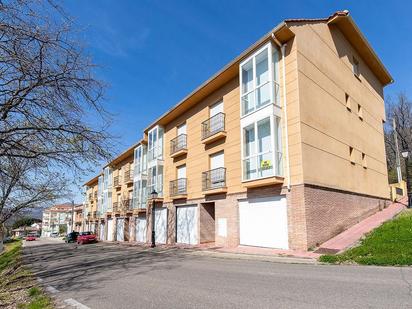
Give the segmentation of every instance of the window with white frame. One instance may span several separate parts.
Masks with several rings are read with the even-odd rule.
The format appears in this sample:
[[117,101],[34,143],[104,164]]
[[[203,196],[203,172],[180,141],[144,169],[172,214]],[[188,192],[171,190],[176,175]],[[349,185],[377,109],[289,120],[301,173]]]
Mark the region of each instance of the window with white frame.
[[277,48],[269,44],[268,44],[240,64],[241,105],[242,117],[258,109],[271,103],[279,105],[279,93],[278,68],[278,62],[279,56]]
[[162,196],[163,190],[163,166],[159,165],[154,165],[156,166],[150,167],[148,172],[149,176],[148,177],[147,194],[152,194],[150,193],[154,190],[159,194],[157,195]]
[[146,154],[146,150],[144,146],[140,145],[134,149],[134,175],[137,175],[142,173],[146,171],[147,167]]
[[252,123],[243,128],[243,179],[247,180],[263,178],[273,176],[282,176],[282,153],[281,149],[280,118],[273,115]]
[[160,126],[156,126],[148,132],[148,160],[151,161],[157,159],[163,159],[163,130]]

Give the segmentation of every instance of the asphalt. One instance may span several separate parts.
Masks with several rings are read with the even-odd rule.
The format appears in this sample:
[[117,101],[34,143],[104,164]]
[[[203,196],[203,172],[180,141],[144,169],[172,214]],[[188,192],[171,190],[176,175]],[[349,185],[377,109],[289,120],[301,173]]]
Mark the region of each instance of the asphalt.
[[48,290],[61,300],[78,308],[112,309],[129,308],[329,308],[412,308],[412,268],[379,267],[369,266],[340,266],[289,264],[196,255],[189,251],[178,249],[159,249],[155,250],[98,243],[80,246],[62,243],[57,240],[39,240],[28,244],[24,249],[25,260]]

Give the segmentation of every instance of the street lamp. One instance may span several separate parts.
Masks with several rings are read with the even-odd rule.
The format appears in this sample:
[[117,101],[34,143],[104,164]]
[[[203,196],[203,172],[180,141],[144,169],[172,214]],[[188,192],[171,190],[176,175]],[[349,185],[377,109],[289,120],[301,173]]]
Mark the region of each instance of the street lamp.
[[405,165],[406,177],[407,187],[408,205],[407,205],[409,209],[412,205],[412,192],[411,181],[410,177],[408,160],[409,158],[409,152],[410,151],[406,150],[402,152],[402,156],[405,160]]
[[157,190],[153,190],[150,195],[152,200],[152,232],[151,243],[151,247],[153,248],[156,246],[155,241],[155,206],[156,200],[158,196],[158,193],[155,191]]

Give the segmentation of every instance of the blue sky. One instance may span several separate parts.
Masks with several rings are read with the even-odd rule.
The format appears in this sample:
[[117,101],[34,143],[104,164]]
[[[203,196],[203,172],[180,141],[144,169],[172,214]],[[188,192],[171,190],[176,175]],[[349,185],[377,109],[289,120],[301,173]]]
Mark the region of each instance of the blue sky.
[[[337,10],[349,9],[350,13],[396,81],[385,89],[385,95],[394,95],[401,90],[412,96],[411,74],[412,26],[410,15],[412,4],[405,1],[228,1],[221,0],[173,1],[126,1],[102,0],[98,1],[66,0],[63,5],[66,10],[84,30],[82,38],[95,62],[103,67],[98,72],[98,77],[110,84],[105,103],[108,110],[115,114],[115,120],[111,129],[113,134],[121,138],[119,148],[112,150],[117,154],[141,138],[143,129],[258,39],[285,18],[308,18],[325,17]],[[97,172],[102,167],[95,167]]]

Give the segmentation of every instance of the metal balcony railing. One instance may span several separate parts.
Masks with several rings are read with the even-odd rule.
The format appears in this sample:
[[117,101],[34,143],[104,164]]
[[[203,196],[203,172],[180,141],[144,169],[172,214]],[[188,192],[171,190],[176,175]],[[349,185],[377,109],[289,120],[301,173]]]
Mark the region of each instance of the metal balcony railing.
[[179,135],[170,141],[170,153],[171,155],[181,150],[186,150],[187,148],[187,135],[185,134],[181,134]]
[[226,168],[221,167],[223,168],[218,168],[204,172],[202,174],[202,190],[204,191],[227,187],[226,186]]
[[133,171],[131,170],[126,170],[124,173],[124,183],[134,182],[133,181]]
[[133,208],[133,206],[132,199],[126,199],[122,201],[123,208],[125,211],[132,210]]
[[201,123],[202,140],[203,140],[217,133],[225,131],[225,114],[223,113],[219,113],[214,116]]
[[170,182],[170,196],[175,196],[185,194],[187,194],[187,179],[185,178],[181,178],[171,181]]
[[113,180],[114,187],[116,187],[120,186],[120,176],[115,176]]
[[118,202],[113,202],[113,212],[115,212],[120,211],[119,204]]

